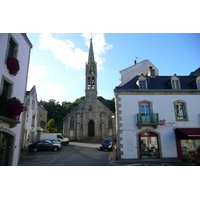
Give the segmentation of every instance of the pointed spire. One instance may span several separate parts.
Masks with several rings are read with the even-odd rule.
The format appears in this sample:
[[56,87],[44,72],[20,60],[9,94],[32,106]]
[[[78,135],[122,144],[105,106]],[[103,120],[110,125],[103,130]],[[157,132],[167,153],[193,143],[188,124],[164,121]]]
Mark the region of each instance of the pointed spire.
[[92,62],[90,61],[94,62],[94,56],[93,47],[92,40],[92,36],[91,34],[90,45],[89,52],[88,63]]

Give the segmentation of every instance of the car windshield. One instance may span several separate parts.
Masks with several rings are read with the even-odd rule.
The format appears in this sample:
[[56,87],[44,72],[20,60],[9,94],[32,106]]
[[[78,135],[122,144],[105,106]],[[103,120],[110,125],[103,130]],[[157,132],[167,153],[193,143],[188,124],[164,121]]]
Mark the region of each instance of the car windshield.
[[107,139],[102,141],[104,142],[102,143],[104,143],[108,144],[112,141]]

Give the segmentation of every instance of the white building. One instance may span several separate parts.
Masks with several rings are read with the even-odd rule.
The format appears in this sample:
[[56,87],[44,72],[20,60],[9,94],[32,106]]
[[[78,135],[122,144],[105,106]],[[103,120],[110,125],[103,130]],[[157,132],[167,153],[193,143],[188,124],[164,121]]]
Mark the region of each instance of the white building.
[[127,82],[122,79],[122,84],[115,88],[116,121],[117,131],[117,148],[118,158],[126,160],[157,159],[181,159],[183,154],[187,153],[200,160],[200,108],[199,104],[200,100],[200,78],[199,69],[187,76],[180,76],[176,75],[170,76],[158,76],[151,64],[147,72],[143,71],[143,74],[133,77]]
[[24,104],[25,110],[23,114],[24,114],[24,118],[22,134],[23,141],[22,142],[22,148],[27,148],[31,142],[32,144],[38,140],[37,124],[38,120],[37,121],[38,111],[38,104],[37,97],[36,88],[34,85],[31,90],[26,92],[26,95]]
[[[0,36],[0,83],[1,83],[0,88],[0,147],[1,151],[0,156],[0,165],[12,165],[16,166],[18,163],[20,151],[20,142],[21,128],[22,114],[18,117],[13,116],[8,114],[7,105],[7,100],[11,98],[15,97],[21,101],[21,103],[24,103],[27,81],[27,77],[29,65],[29,61],[32,45],[26,35],[27,34],[13,33],[14,34],[1,33]],[[8,57],[12,57],[11,64],[8,70],[7,65],[8,67],[7,61]],[[18,67],[17,60],[20,62]],[[12,113],[16,110],[12,109]],[[15,115],[16,113],[12,114]]]

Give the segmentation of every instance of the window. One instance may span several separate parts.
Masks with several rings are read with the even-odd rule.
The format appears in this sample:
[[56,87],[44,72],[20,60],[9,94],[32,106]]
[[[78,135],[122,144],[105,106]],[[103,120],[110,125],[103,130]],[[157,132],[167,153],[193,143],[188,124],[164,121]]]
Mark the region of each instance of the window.
[[197,88],[200,89],[200,81],[197,81]]
[[147,81],[146,77],[142,74],[141,75],[138,79],[136,83],[139,87],[139,89],[147,89]]
[[186,103],[182,101],[177,101],[175,102],[174,103],[174,107],[176,120],[180,120],[180,121],[184,120],[188,120],[187,114]]
[[179,80],[173,80],[172,83],[172,89],[180,89],[180,87]]
[[143,81],[139,81],[139,88],[142,89],[147,89],[146,86],[146,81],[145,80]]
[[12,94],[13,86],[13,82],[8,79],[3,75],[2,77],[0,89],[0,115],[1,115],[5,116],[6,112],[6,103],[7,99],[11,98]]
[[196,79],[197,89],[200,89],[200,77],[199,75]]
[[16,57],[17,59],[18,49],[18,44],[14,38],[11,34],[9,34],[7,48],[7,52],[5,60],[7,60],[7,57]]
[[182,139],[184,140],[179,140],[181,141],[181,145],[182,153],[185,154],[200,154],[200,139]]
[[179,77],[175,74],[171,77],[171,81],[172,89],[181,89],[180,84]]

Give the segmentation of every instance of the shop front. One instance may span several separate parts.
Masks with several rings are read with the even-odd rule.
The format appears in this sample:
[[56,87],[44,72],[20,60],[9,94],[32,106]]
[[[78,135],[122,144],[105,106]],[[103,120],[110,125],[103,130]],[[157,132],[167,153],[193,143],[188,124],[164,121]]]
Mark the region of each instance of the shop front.
[[177,148],[178,158],[179,159],[181,160],[184,154],[185,155],[189,155],[195,158],[196,160],[200,160],[200,128],[176,128],[175,131]]
[[143,132],[145,133],[141,133],[138,135],[139,145],[139,153],[140,159],[159,159],[160,157],[160,152],[159,148],[158,135],[154,133],[150,132]]

